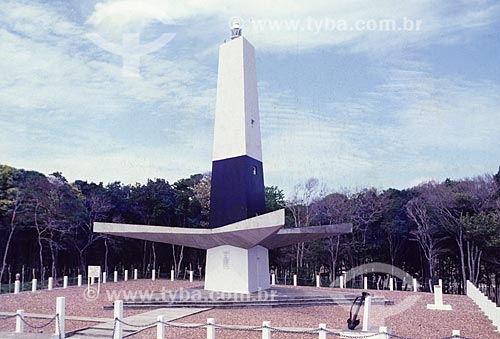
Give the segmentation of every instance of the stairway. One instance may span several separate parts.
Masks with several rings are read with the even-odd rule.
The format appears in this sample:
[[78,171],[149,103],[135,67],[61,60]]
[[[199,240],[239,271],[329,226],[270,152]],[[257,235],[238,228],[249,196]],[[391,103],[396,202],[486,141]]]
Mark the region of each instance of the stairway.
[[[278,287],[274,287],[265,291],[250,294],[228,293],[207,291],[200,288],[195,288],[182,290],[172,295],[159,293],[155,294],[149,299],[136,298],[124,300],[124,308],[133,309],[150,309],[162,307],[169,308],[218,308],[222,309],[239,308],[263,308],[286,307],[321,306],[342,305],[351,305],[355,298],[362,293],[356,294],[352,292],[342,292],[338,290],[333,290],[323,289],[319,290],[295,288]],[[372,304],[383,305],[390,305],[394,303],[380,296],[372,296]]]

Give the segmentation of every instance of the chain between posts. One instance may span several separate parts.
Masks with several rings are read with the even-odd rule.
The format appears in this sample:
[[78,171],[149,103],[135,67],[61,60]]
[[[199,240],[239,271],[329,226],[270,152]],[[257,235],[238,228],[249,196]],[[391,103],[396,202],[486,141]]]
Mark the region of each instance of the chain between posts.
[[60,329],[60,327],[59,314],[56,314],[45,323],[41,325],[36,325],[32,324],[27,321],[26,321],[25,317],[21,316],[21,315],[17,313],[9,316],[4,316],[0,317],[0,320],[6,320],[15,318],[19,318],[25,325],[33,329],[40,329],[44,328],[48,326],[54,322],[54,320],[57,320],[56,323],[58,327],[59,339],[63,338]]
[[[391,338],[402,339],[419,339],[385,332],[371,334],[367,335],[351,336],[352,335],[346,336],[339,332],[321,328],[317,329],[307,329],[303,330],[297,329],[289,329],[267,326],[259,326],[237,327],[229,325],[211,324],[190,324],[174,323],[159,321],[158,320],[147,324],[132,324],[115,317],[112,336],[113,339],[116,331],[116,324],[120,323],[126,326],[138,328],[147,328],[158,324],[162,324],[168,327],[177,328],[185,328],[194,329],[205,328],[208,326],[212,326],[215,328],[226,330],[241,331],[259,331],[264,329],[268,329],[277,333],[304,334],[317,334],[322,331],[340,338],[361,339],[370,338],[381,335],[385,335]],[[41,325],[34,325],[28,322],[19,314],[12,314],[14,315],[0,317],[0,320],[6,320],[19,317],[24,324],[33,329],[40,329],[49,326],[55,319],[59,330],[58,329],[60,339],[61,337],[59,313],[51,318],[45,323]],[[473,339],[473,338],[457,335],[443,337],[434,339]]]
[[[259,326],[237,327],[237,325],[206,324],[191,324],[173,323],[161,321],[158,320],[147,324],[132,324],[115,317],[114,322],[112,338],[114,338],[117,323],[120,323],[126,326],[145,329],[161,323],[165,326],[175,328],[181,328],[196,329],[205,328],[209,326],[223,330],[244,331],[260,331],[264,329],[268,329],[277,333],[302,334],[317,334],[322,331],[339,338],[360,339],[364,339],[371,338],[382,335],[386,335],[390,338],[401,339],[420,339],[418,338],[407,337],[385,332],[357,336],[349,335],[345,335],[339,332],[338,332],[323,328],[313,329],[306,329],[302,330],[298,329],[289,329],[267,326]],[[454,335],[435,339],[475,339],[458,335]]]
[[10,319],[15,318],[20,315],[16,314],[13,314],[15,315],[6,316],[2,316],[1,315],[0,320],[6,320]]

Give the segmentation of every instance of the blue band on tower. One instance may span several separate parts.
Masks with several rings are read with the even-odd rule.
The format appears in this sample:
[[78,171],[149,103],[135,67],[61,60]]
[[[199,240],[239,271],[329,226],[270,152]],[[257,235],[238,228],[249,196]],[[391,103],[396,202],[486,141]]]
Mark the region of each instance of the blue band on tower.
[[209,227],[214,228],[226,225],[265,213],[265,197],[262,162],[255,159],[249,156],[245,155],[212,162],[212,174],[210,204],[210,218]]

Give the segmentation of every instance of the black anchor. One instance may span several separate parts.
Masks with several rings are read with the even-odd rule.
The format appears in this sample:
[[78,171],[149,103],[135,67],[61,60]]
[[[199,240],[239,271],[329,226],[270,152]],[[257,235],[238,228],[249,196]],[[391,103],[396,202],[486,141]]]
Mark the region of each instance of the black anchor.
[[[350,316],[348,320],[347,321],[348,327],[350,330],[354,330],[360,323],[360,321],[357,317],[360,309],[365,300],[365,298],[370,294],[366,292],[362,292],[361,296],[356,297],[351,306],[350,311]],[[359,299],[359,303],[355,312],[355,313],[353,317],[352,311],[354,306]]]

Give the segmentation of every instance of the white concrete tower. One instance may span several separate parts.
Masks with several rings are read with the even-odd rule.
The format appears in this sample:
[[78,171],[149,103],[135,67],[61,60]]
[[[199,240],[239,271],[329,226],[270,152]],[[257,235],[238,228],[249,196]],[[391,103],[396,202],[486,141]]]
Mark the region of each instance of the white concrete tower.
[[210,227],[215,228],[256,216],[265,213],[265,202],[259,112],[255,58],[255,48],[241,35],[241,29],[237,25],[233,30],[232,40],[220,46],[214,133],[210,218]]
[[220,46],[219,53],[219,62],[215,119],[213,154],[213,161],[247,155],[257,160],[262,161],[260,124],[254,47],[243,37],[238,37]]

